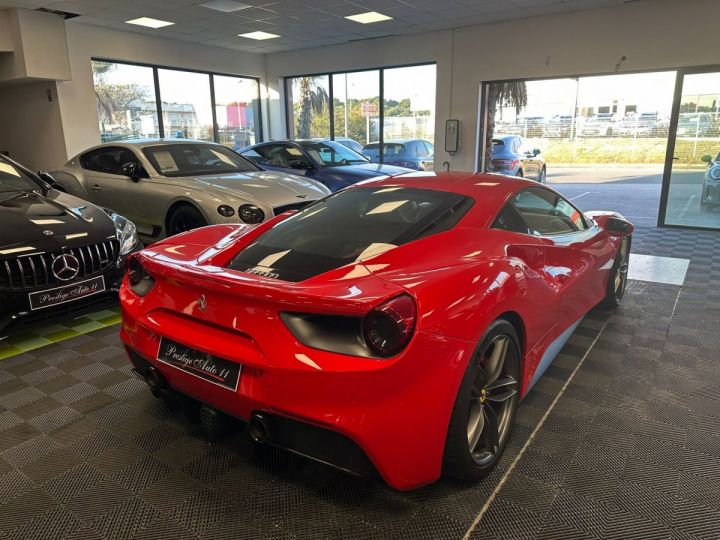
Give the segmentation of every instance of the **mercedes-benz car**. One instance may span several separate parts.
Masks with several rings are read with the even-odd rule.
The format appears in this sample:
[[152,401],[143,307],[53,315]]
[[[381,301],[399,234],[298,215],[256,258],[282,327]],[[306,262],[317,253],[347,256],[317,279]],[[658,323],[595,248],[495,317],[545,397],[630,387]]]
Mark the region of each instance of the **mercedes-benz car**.
[[265,170],[293,172],[318,181],[325,185],[333,192],[363,180],[384,176],[400,174],[411,171],[411,169],[383,164],[372,163],[364,156],[337,141],[300,140],[296,141],[286,141],[263,142],[244,149],[239,152]]
[[[382,146],[383,150],[383,163],[396,166],[422,171],[432,171],[434,163],[434,147],[430,142],[419,139],[403,139],[401,140],[393,140],[384,142]],[[380,143],[370,143],[364,147],[362,154],[375,163],[380,161]]]
[[294,214],[287,213],[259,226],[224,225],[204,228],[162,241],[133,256],[121,292],[122,319],[121,336],[135,369],[158,397],[180,396],[194,416],[198,407],[204,428],[223,423],[211,420],[228,414],[249,422],[247,431],[255,441],[280,446],[350,471],[372,474],[375,470],[395,489],[410,489],[435,481],[442,473],[467,481],[478,481],[493,469],[508,442],[519,401],[535,385],[586,314],[598,303],[615,308],[625,293],[633,226],[618,214],[604,211],[583,213],[562,195],[536,182],[487,174],[419,172],[356,184]]
[[492,172],[512,176],[534,178],[540,183],[547,183],[547,168],[545,160],[540,150],[529,146],[522,137],[515,135],[504,135],[493,138],[488,169]]
[[142,247],[132,222],[115,213],[106,211],[72,195],[60,192],[52,187],[50,176],[41,177],[6,157],[0,156],[0,330],[15,322],[30,320],[72,307],[77,307],[105,296],[117,295],[124,271],[125,261],[129,254]]
[[720,205],[720,152],[716,157],[709,155],[702,155],[702,161],[706,163],[707,167],[704,174],[700,203],[702,212],[708,212]]
[[94,147],[74,157],[63,167],[52,172],[60,189],[125,215],[135,223],[140,234],[147,240],[152,241],[210,224],[233,223],[260,223],[290,209],[299,209],[329,194],[329,190],[320,183],[297,175],[265,171],[232,150],[216,143],[170,139],[149,139],[113,142]]

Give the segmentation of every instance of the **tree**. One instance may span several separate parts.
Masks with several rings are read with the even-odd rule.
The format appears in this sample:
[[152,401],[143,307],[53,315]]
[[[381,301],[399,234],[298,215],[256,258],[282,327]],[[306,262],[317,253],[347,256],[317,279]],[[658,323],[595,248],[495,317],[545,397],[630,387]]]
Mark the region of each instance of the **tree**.
[[297,119],[296,130],[296,137],[301,138],[310,138],[312,135],[312,129],[313,115],[319,115],[329,108],[329,97],[327,91],[320,84],[320,77],[314,76],[302,77],[298,80],[299,91],[300,111]]
[[[522,109],[527,106],[527,90],[525,81],[515,81],[517,82],[499,83],[488,84],[487,109],[487,127],[485,143],[486,155],[489,157],[492,146],[492,139],[494,134],[495,122],[495,117],[499,107],[510,106],[514,107],[517,115],[519,115]],[[486,170],[489,164],[489,159],[486,159]]]
[[[98,116],[102,125],[102,132],[106,131],[105,127],[106,123],[112,124],[117,122],[121,123],[126,119],[115,116],[119,113],[124,115],[134,102],[147,98],[147,89],[135,83],[127,84],[112,84],[107,82],[106,75],[115,68],[115,64],[97,61],[92,61],[92,68],[95,81],[95,92]],[[133,126],[128,126],[131,130]]]

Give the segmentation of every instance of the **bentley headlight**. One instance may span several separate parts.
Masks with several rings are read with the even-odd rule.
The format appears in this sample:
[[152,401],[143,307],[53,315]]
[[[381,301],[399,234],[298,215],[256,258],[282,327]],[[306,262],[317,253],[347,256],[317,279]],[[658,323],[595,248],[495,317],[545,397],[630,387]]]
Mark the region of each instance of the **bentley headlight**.
[[136,226],[132,222],[120,215],[114,212],[109,214],[115,225],[117,238],[120,244],[120,256],[124,256],[133,251],[137,247],[140,242],[137,232]]

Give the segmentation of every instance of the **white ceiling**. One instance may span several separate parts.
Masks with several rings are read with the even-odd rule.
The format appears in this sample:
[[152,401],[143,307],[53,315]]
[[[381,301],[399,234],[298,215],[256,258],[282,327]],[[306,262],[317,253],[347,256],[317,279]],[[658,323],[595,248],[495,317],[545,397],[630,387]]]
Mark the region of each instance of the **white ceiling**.
[[[377,37],[424,32],[562,12],[589,9],[622,3],[627,0],[338,0],[238,0],[251,7],[230,13],[224,13],[199,6],[209,0],[0,0],[0,7],[46,8],[81,14],[75,21],[239,50],[264,53],[303,48],[324,46]],[[394,18],[389,21],[365,25],[350,21],[343,17],[368,11],[378,11]],[[175,22],[172,26],[155,30],[125,24],[124,21],[144,16]],[[254,41],[236,35],[258,30],[279,34],[280,38],[263,41]]]

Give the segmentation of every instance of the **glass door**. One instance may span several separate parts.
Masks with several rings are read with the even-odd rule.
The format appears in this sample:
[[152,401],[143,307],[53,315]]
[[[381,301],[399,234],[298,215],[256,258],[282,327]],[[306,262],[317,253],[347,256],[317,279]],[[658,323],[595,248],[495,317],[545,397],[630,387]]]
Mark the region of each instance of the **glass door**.
[[720,71],[713,72],[680,74],[668,148],[669,171],[666,169],[661,209],[661,224],[670,225],[720,229]]

